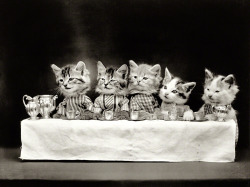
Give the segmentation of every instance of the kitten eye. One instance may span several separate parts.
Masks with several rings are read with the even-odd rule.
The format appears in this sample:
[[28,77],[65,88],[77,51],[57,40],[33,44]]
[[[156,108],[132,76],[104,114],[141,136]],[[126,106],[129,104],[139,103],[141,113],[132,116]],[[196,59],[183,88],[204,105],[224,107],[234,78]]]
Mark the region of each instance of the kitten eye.
[[105,81],[105,79],[104,78],[100,78],[100,80]]
[[59,82],[63,82],[63,79],[59,79]]
[[137,77],[138,76],[134,76],[135,80]]
[[145,80],[149,79],[147,77],[143,77],[144,81]]
[[221,91],[217,90],[214,92],[218,93]]
[[75,79],[73,78],[69,78],[69,81],[73,81]]
[[211,89],[207,88],[208,91]]
[[167,89],[167,86],[164,86],[164,89]]
[[172,93],[177,93],[177,91],[175,90],[173,90]]

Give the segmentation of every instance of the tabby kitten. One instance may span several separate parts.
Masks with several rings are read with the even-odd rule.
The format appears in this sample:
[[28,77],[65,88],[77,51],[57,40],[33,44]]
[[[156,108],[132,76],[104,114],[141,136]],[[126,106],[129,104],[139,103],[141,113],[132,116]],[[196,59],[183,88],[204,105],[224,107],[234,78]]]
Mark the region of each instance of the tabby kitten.
[[177,119],[189,120],[193,120],[194,118],[193,112],[188,105],[184,105],[188,100],[191,93],[196,84],[195,82],[183,82],[180,78],[172,76],[167,67],[165,69],[165,76],[163,80],[162,87],[160,91],[159,95],[162,100],[161,109],[161,114],[173,112],[173,108],[177,110]]
[[[235,80],[234,76],[231,74],[225,77],[226,76],[218,75],[213,75],[213,73],[207,69],[205,69],[205,76],[204,93],[202,97],[202,98],[205,103],[200,109],[198,112],[201,116],[202,117],[209,120],[218,120],[218,114],[214,113],[216,112],[220,113],[220,110],[222,113],[226,113],[224,120],[235,119],[233,120],[237,121],[236,116],[236,111],[232,108],[231,104],[234,100],[239,90]],[[217,109],[217,107],[221,108],[225,108],[223,109]]]
[[140,120],[147,119],[151,119],[152,115],[150,115],[155,113],[155,109],[159,107],[157,99],[155,98],[153,94],[157,94],[158,92],[161,79],[161,68],[159,64],[152,66],[146,64],[142,64],[138,65],[132,60],[130,60],[129,62],[130,68],[129,83],[128,87],[130,96],[131,94],[130,104],[130,108],[131,112],[135,111],[139,111],[139,118]]
[[58,89],[61,94],[65,96],[64,101],[59,104],[57,108],[57,113],[53,116],[56,118],[66,118],[66,113],[69,111],[73,112],[72,111],[80,113],[78,120],[79,119],[90,119],[92,115],[90,111],[91,111],[93,107],[93,103],[89,97],[85,95],[86,93],[90,88],[90,81],[89,72],[86,68],[85,63],[81,61],[80,61],[75,65],[67,65],[61,68],[53,64],[52,63],[51,67],[56,77],[56,81],[58,85]]
[[129,101],[127,97],[126,97],[128,93],[127,84],[128,72],[128,68],[126,64],[122,65],[119,69],[115,69],[111,67],[110,68],[106,68],[103,64],[102,62],[98,61],[97,66],[98,74],[97,78],[98,82],[96,88],[96,92],[97,92],[101,95],[95,99],[94,106],[94,112],[97,119],[103,119],[107,113],[107,111],[112,112],[114,118],[117,119],[129,119],[129,107],[128,105]]

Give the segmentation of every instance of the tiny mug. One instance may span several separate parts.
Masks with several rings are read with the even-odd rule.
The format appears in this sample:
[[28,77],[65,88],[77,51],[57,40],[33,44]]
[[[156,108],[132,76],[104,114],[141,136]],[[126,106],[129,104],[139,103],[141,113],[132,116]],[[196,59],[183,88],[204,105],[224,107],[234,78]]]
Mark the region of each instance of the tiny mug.
[[131,120],[138,120],[139,116],[139,111],[131,111],[130,116]]
[[200,121],[198,120],[202,120],[201,113],[199,112],[194,112],[194,114],[195,120]]
[[169,119],[169,112],[167,111],[166,110],[163,114],[163,119],[166,121],[170,120]]
[[75,120],[75,119],[79,118],[80,114],[80,112],[79,111],[70,110],[66,111],[66,113],[67,119],[71,120]]
[[114,116],[114,115],[113,111],[105,111],[104,114],[105,119],[108,120],[113,120]]

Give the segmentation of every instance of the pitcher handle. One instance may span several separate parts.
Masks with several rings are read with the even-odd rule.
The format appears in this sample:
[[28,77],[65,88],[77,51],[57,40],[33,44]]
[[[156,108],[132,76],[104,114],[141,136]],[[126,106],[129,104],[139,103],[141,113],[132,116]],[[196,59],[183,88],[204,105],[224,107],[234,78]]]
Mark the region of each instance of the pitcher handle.
[[27,104],[25,102],[25,98],[30,101],[31,100],[33,99],[29,96],[28,95],[24,95],[22,101],[23,99],[23,103],[26,108],[27,106]]
[[54,95],[56,96],[53,96],[53,100],[54,100],[58,99],[58,95]]

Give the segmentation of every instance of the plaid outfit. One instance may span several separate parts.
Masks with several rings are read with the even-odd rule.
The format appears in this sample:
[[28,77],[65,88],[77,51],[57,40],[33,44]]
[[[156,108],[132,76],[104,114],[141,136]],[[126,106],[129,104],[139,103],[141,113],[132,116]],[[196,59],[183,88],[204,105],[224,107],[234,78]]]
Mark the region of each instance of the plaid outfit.
[[155,109],[155,108],[159,107],[158,101],[155,99],[153,95],[139,94],[135,94],[137,95],[132,96],[130,102],[130,109],[133,111],[138,111],[143,110],[149,113],[154,113]]
[[187,111],[191,110],[189,106],[187,105],[178,105],[174,103],[170,103],[162,102],[161,107],[161,111],[166,111],[171,112],[175,106],[177,111],[177,116],[179,117],[183,117],[184,113]]
[[86,110],[92,111],[93,109],[93,103],[89,97],[83,94],[80,95],[75,97],[67,97],[61,102],[57,108],[58,112],[56,113],[66,116],[66,111],[71,110],[75,111],[79,111],[82,115]]
[[129,105],[128,107],[129,100],[124,96],[110,94],[112,95],[110,95],[103,94],[101,95],[95,99],[93,111],[95,112],[93,113],[100,113],[104,110],[110,111],[111,110],[116,111],[114,112],[125,111],[129,111]]

